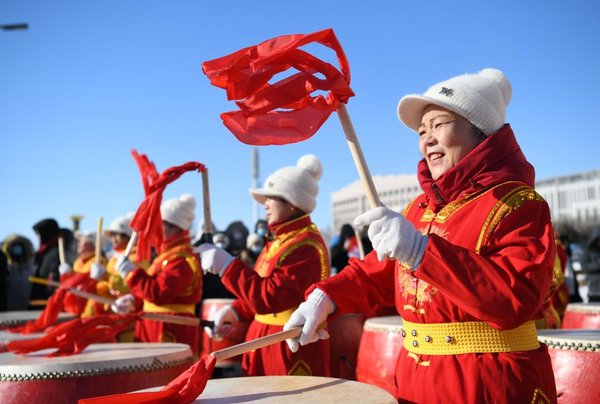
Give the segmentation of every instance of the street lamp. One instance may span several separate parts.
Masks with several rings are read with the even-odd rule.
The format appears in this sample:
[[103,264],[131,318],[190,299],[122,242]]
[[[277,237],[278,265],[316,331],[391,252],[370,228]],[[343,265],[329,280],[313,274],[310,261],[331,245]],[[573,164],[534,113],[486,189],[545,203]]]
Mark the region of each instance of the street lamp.
[[28,28],[28,24],[26,23],[19,23],[15,24],[0,24],[0,29],[4,31],[6,31],[27,30]]

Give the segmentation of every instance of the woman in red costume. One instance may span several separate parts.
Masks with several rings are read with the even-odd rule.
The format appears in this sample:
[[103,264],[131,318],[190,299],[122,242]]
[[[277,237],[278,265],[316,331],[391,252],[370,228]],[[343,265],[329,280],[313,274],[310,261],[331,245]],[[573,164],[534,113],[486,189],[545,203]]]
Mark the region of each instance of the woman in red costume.
[[[328,250],[317,228],[309,216],[316,206],[317,184],[322,172],[322,165],[315,155],[305,155],[299,159],[296,166],[281,168],[266,179],[264,188],[250,190],[254,199],[263,204],[267,214],[269,233],[266,244],[252,269],[241,260],[233,257],[224,250],[209,244],[199,246],[202,266],[205,271],[220,275],[223,283],[237,298],[232,305],[224,307],[215,314],[215,334],[226,335],[230,324],[240,321],[250,322],[245,339],[250,340],[280,331],[292,313],[303,300],[306,289],[312,284],[329,277],[330,271]],[[242,366],[245,375],[295,375],[330,376],[329,363],[322,358],[329,358],[329,341],[323,340],[311,346],[306,346],[293,353],[288,350],[285,343],[276,344],[243,355]]]
[[[165,201],[160,208],[164,238],[158,254],[147,269],[139,268],[130,260],[119,254],[116,263],[116,268],[131,290],[131,294],[124,295],[116,300],[113,310],[123,312],[131,310],[136,298],[143,301],[143,312],[160,313],[195,317],[195,306],[201,301],[202,277],[198,256],[193,251],[189,229],[194,219],[196,202],[192,195],[186,194],[178,198]],[[195,354],[200,350],[200,331],[198,327],[187,326],[145,319],[136,320],[135,340],[143,342],[176,342],[189,344]]]
[[400,213],[379,206],[355,218],[355,226],[367,226],[374,249],[364,260],[352,259],[342,273],[315,285],[306,292],[307,299],[294,313],[284,328],[304,325],[300,338],[287,341],[292,350],[325,336],[316,327],[331,314],[336,316],[349,312],[367,312],[377,304],[395,305],[404,322],[404,342],[396,367],[397,398],[400,402],[525,403],[556,402],[556,391],[550,359],[545,345],[538,343],[535,320],[541,317],[551,284],[556,251],[549,209],[546,202],[534,191],[534,170],[523,154],[509,125],[504,123],[505,109],[511,99],[511,85],[503,73],[495,69],[484,69],[478,73],[457,76],[432,86],[422,95],[410,95],[401,99],[398,108],[399,117],[404,124],[418,133],[419,149],[423,158],[418,165],[418,176],[423,192]]

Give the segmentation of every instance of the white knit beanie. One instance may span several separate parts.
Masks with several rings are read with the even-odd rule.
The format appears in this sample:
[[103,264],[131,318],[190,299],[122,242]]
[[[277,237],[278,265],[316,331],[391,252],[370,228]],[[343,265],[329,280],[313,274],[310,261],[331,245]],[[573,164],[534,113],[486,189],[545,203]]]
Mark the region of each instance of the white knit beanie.
[[296,207],[307,213],[311,213],[316,208],[316,198],[318,191],[318,181],[322,174],[323,168],[321,162],[315,155],[309,154],[300,157],[296,166],[285,167],[278,170],[267,178],[263,187],[259,189],[250,189],[250,193],[256,201],[263,204],[268,196],[275,196],[283,198]]
[[193,195],[189,194],[184,194],[178,198],[165,201],[161,207],[161,215],[163,220],[179,227],[184,230],[189,230],[190,227],[195,217],[194,211],[196,206],[196,201]]
[[134,212],[130,212],[123,216],[120,216],[113,220],[105,231],[105,235],[109,235],[111,233],[117,233],[126,235],[131,237],[133,231],[131,227],[130,228],[130,223],[134,216]]
[[475,74],[466,74],[454,77],[431,86],[423,95],[410,94],[402,98],[398,105],[398,114],[401,121],[410,128],[417,131],[421,123],[424,108],[430,104],[441,106],[465,118],[488,136],[499,130],[505,122],[505,110],[510,101],[512,91],[510,83],[501,71],[493,68],[486,68]]

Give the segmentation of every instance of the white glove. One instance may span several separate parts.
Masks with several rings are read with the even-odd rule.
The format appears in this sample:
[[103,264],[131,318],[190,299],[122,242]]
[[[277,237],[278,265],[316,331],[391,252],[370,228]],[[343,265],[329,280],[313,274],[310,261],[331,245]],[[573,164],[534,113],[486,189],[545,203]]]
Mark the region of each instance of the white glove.
[[418,266],[422,258],[429,238],[416,230],[413,225],[401,214],[384,207],[377,207],[366,212],[355,218],[354,222],[355,226],[369,226],[368,235],[380,261],[387,257],[398,260],[410,266],[414,269]]
[[126,294],[116,299],[114,303],[111,306],[112,311],[116,313],[122,314],[126,314],[134,311],[135,307],[135,297],[131,294]]
[[135,265],[129,260],[129,258],[124,255],[120,254],[117,254],[117,257],[115,263],[115,267],[124,280],[127,274],[135,269]]
[[61,263],[58,268],[59,272],[61,276],[66,274],[72,272],[72,268],[70,264],[68,263]]
[[214,315],[208,319],[214,321],[214,331],[209,327],[205,327],[206,332],[210,337],[218,340],[227,335],[231,332],[232,324],[239,322],[239,316],[235,310],[231,305],[226,305],[214,313]]
[[283,327],[283,331],[292,328],[302,326],[302,331],[299,338],[287,339],[286,342],[292,352],[297,352],[300,345],[306,345],[320,340],[329,338],[329,333],[324,329],[319,327],[335,309],[334,303],[329,296],[316,287],[311,293],[305,302],[301,303],[299,307],[294,311],[287,322]]
[[95,262],[91,264],[90,274],[91,279],[100,280],[106,272],[106,270],[105,266]]
[[196,251],[200,256],[201,265],[203,269],[204,273],[210,273],[222,276],[234,257],[224,250],[211,244],[206,243],[197,247]]

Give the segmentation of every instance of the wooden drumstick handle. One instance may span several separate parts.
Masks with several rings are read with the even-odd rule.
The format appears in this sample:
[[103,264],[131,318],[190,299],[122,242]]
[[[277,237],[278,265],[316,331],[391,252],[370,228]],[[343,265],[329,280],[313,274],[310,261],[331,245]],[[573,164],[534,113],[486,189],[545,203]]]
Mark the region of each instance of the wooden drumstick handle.
[[102,240],[103,218],[99,217],[96,237],[95,254],[95,262],[98,264],[102,263],[101,262]]
[[296,327],[259,338],[242,343],[216,351],[211,353],[211,355],[215,356],[217,360],[223,360],[237,356],[244,353],[277,343],[285,341],[286,339],[298,337],[301,333],[303,327]]
[[35,283],[45,285],[47,286],[58,287],[60,286],[60,283],[56,281],[49,279],[32,276],[29,276],[28,279],[31,283]]
[[212,234],[214,230],[212,226],[212,222],[210,200],[209,184],[208,169],[204,169],[206,170],[202,172],[203,199],[204,226],[203,227],[204,238],[204,242],[212,243]]
[[340,103],[337,108],[337,112],[345,134],[349,148],[355,163],[363,187],[371,208],[383,206],[382,202],[380,200],[376,190],[370,173],[356,134],[345,105],[344,103]]
[[137,240],[138,234],[137,232],[133,232],[129,240],[125,250],[124,252],[124,256],[127,258],[128,258]]
[[365,255],[364,247],[362,241],[359,230],[357,228],[353,228],[359,251],[359,257],[362,261],[364,259]]
[[61,264],[65,264],[66,262],[65,252],[64,245],[64,239],[62,235],[58,237],[58,246],[59,256],[59,260]]

